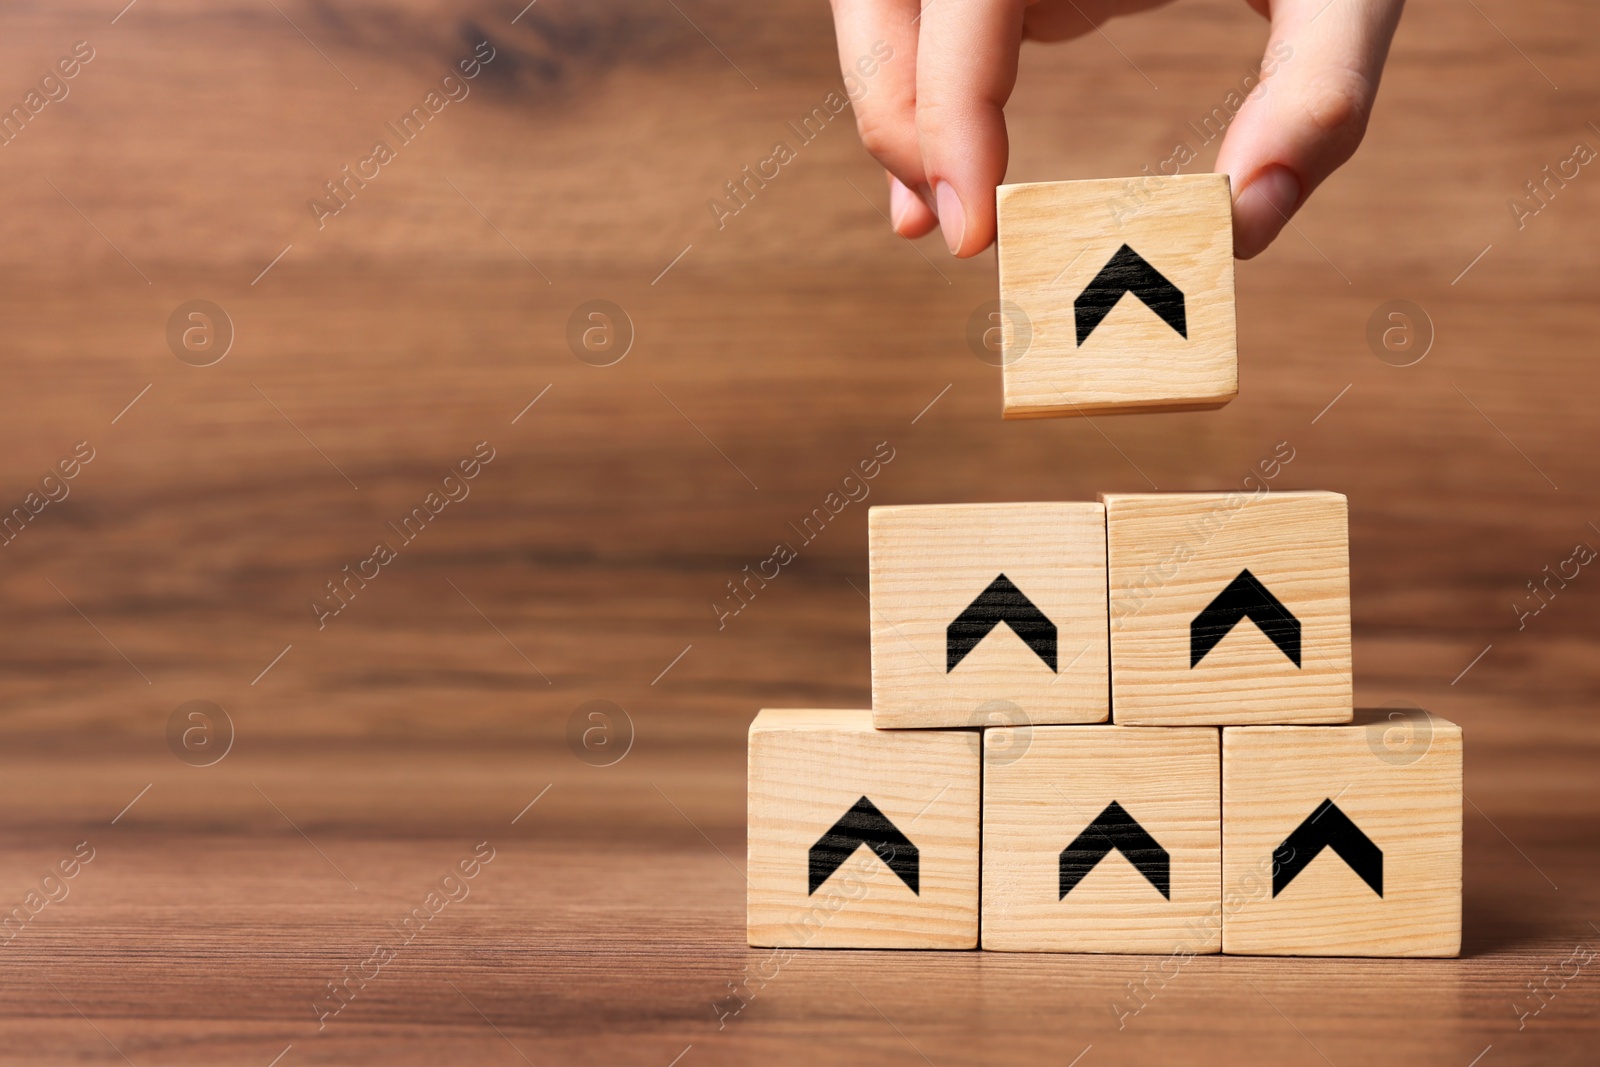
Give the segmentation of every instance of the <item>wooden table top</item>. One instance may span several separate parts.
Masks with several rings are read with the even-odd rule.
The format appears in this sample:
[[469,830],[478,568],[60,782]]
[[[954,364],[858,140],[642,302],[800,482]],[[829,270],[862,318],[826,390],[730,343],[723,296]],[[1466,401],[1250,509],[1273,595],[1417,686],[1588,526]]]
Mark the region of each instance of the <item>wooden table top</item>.
[[[1367,144],[1264,257],[1238,266],[1242,395],[1220,412],[1002,423],[997,373],[967,346],[968,319],[995,293],[993,253],[965,263],[888,233],[882,182],[842,115],[720,228],[708,203],[826,97],[838,79],[826,4],[551,0],[359,4],[73,0],[9,5],[0,19],[0,100],[20,100],[81,41],[94,53],[0,151],[0,302],[8,383],[0,402],[0,504],[29,512],[0,547],[0,911],[26,914],[0,934],[0,1064],[568,1063],[583,1064],[1039,1063],[1540,1064],[1593,1062],[1600,980],[1585,960],[1600,940],[1596,578],[1584,572],[1518,625],[1532,583],[1600,534],[1593,293],[1600,265],[1600,178],[1585,167],[1518,223],[1507,201],[1600,134],[1594,5],[1418,0],[1403,23]],[[893,452],[867,503],[1091,498],[1102,490],[1232,488],[1283,441],[1295,455],[1274,484],[1350,495],[1357,703],[1416,702],[1466,729],[1465,954],[1453,961],[1193,959],[1134,1015],[1124,1008],[1152,958],[815,951],[780,962],[743,944],[744,730],[760,706],[862,706],[868,697],[865,506],[852,504],[720,630],[712,602],[883,441]],[[1248,71],[1265,32],[1243,4],[1195,0],[1026,57],[1014,108],[1012,181],[1127,174],[1156,161]],[[331,211],[327,191],[484,40],[494,52],[475,80]],[[593,367],[568,348],[568,318],[593,299],[625,308],[635,336],[620,363]],[[1425,308],[1435,337],[1420,363],[1389,366],[1366,340],[1374,309],[1401,298]],[[590,700],[626,709],[632,746],[610,767],[569,743],[569,723]],[[212,366],[179,343],[192,300],[222,307],[232,345]],[[492,458],[408,540],[392,531],[475,452]],[[328,589],[383,541],[396,551],[341,601]],[[327,985],[353,974],[354,996],[329,1002]],[[401,924],[445,885],[428,923]]]

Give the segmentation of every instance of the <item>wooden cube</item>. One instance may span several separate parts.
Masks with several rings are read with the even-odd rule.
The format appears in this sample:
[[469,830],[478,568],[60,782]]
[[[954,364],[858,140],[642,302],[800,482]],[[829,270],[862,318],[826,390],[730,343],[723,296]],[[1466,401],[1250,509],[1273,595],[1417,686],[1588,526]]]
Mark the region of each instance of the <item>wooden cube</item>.
[[869,519],[873,720],[879,728],[1104,722],[1109,712],[1104,507],[1092,502],[873,507]]
[[1215,728],[1156,729],[1101,725],[1004,728],[985,731],[982,924],[982,947],[995,950],[1146,953],[1183,956],[1220,951],[1222,940],[1220,907],[1221,827],[1219,735]]
[[998,257],[1002,326],[1003,416],[1013,418],[1220,407],[1237,394],[1237,361],[1230,184],[1226,175],[1197,174],[1005,185],[998,190]]
[[790,947],[968,949],[976,947],[978,931],[980,780],[980,734],[977,730],[877,731],[866,710],[763,710],[750,725],[748,763],[748,941],[751,946]]
[[1120,725],[1227,725],[1348,722],[1352,715],[1347,499],[1335,492],[1106,494],[1113,715]]
[[1223,949],[1234,954],[1332,956],[1456,956],[1460,952],[1462,905],[1462,735],[1459,726],[1424,711],[1362,710],[1349,725],[1231,727],[1223,730]]

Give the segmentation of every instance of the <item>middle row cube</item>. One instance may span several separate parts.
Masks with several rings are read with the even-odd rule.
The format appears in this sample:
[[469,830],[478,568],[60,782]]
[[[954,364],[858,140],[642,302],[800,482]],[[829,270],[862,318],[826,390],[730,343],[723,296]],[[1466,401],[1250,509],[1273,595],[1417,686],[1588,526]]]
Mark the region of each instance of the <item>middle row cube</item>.
[[1337,492],[1106,494],[1097,502],[1024,503],[874,507],[869,519],[874,724],[881,728],[1078,724],[1115,720],[1126,725],[1226,725],[1346,722],[1352,715],[1347,502]]

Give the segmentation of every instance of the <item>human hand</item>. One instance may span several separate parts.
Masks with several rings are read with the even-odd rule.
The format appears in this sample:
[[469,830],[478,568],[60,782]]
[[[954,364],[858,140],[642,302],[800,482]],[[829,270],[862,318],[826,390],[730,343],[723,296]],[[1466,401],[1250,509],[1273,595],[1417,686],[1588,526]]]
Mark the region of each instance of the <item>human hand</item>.
[[[915,239],[940,225],[952,254],[967,258],[985,249],[995,238],[995,192],[1006,171],[1008,144],[1003,111],[1014,86],[1022,40],[1059,41],[1091,33],[1108,17],[1162,6],[1159,0],[832,0],[841,62],[846,72],[880,40],[893,47],[893,60],[883,64],[873,91],[855,102],[858,130],[866,148],[888,171],[891,219],[898,234]],[[1245,0],[1271,22],[1260,90],[1252,91],[1227,128],[1215,168],[1232,179],[1235,255],[1247,259],[1264,250],[1314,189],[1353,154],[1361,139],[1404,0]]]

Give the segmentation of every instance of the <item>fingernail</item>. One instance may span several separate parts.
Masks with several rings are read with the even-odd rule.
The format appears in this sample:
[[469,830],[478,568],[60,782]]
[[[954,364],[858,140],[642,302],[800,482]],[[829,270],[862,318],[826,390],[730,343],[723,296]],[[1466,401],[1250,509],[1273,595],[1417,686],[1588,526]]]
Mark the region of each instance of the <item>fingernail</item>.
[[1241,258],[1250,258],[1263,250],[1286,224],[1289,217],[1298,205],[1302,188],[1294,173],[1284,166],[1274,164],[1261,172],[1237,197],[1234,208],[1235,253]]
[[911,207],[915,199],[914,195],[898,178],[891,176],[889,193],[890,207],[890,216],[893,228],[898,232],[902,230],[905,214]]
[[937,181],[934,186],[938,218],[950,252],[954,254],[961,248],[964,234],[965,220],[964,211],[958,194],[947,182]]

